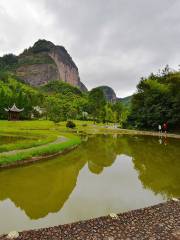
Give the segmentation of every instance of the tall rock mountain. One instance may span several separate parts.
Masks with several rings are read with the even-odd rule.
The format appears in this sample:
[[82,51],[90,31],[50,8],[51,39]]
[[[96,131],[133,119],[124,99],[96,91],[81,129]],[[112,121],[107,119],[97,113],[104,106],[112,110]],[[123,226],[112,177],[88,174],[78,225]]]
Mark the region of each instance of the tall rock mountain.
[[116,102],[117,98],[115,93],[113,89],[111,87],[107,86],[98,86],[100,87],[96,87],[102,90],[107,101],[110,102]]
[[24,52],[18,56],[18,62],[17,67],[15,70],[15,74],[21,79],[27,83],[33,86],[38,86],[43,85],[51,81],[56,80],[61,80],[79,88],[83,91],[87,91],[86,87],[80,80],[78,69],[76,65],[69,54],[63,46],[56,46],[51,42],[44,40],[38,40],[33,46],[28,49],[24,50]]

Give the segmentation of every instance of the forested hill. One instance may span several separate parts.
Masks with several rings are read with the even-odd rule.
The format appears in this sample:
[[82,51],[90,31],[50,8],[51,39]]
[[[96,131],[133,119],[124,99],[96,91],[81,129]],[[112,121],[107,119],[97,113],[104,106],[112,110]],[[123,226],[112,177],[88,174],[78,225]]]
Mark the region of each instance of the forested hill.
[[80,91],[80,89],[62,81],[52,81],[37,88],[35,88],[22,82],[14,75],[6,71],[0,71],[0,119],[7,119],[7,112],[3,109],[10,107],[15,103],[18,108],[25,108],[21,115],[21,119],[46,118],[54,121],[55,122],[64,121],[70,119],[74,119],[93,120],[99,122],[120,122],[120,118],[123,109],[121,103],[115,102],[114,103],[108,102],[101,88],[92,89],[89,93]]
[[122,98],[118,98],[117,100],[121,102],[124,106],[130,107],[132,99],[132,96],[133,95]]
[[100,86],[96,88],[99,89],[103,91],[105,97],[108,102],[116,102],[117,98],[115,91],[110,87],[108,86]]
[[82,96],[83,94],[80,90],[79,88],[71,86],[71,85],[62,81],[52,81],[40,87],[39,89],[44,92],[51,94],[66,94],[70,92],[76,95]]
[[[8,72],[0,71],[0,119],[7,119],[7,114],[4,109],[10,107],[15,103],[19,108],[24,108],[24,110],[21,114],[21,119],[29,119],[33,117],[33,116],[37,118],[45,116],[52,120],[58,121],[65,120],[69,117],[77,116],[77,114],[81,115],[85,105],[87,104],[87,98],[86,94],[82,93],[78,88],[71,85],[62,81],[52,81],[41,87],[37,88],[32,87],[29,85],[22,82],[14,75]],[[43,115],[39,114],[36,109],[40,109],[38,108],[43,109]]]
[[7,119],[7,114],[4,109],[5,108],[11,107],[14,103],[20,108],[24,108],[24,110],[22,114],[22,118],[31,118],[30,113],[32,112],[33,106],[37,106],[37,105],[41,104],[43,96],[40,91],[31,87],[26,84],[23,83],[16,79],[16,77],[11,74],[7,72],[0,72],[0,119]]

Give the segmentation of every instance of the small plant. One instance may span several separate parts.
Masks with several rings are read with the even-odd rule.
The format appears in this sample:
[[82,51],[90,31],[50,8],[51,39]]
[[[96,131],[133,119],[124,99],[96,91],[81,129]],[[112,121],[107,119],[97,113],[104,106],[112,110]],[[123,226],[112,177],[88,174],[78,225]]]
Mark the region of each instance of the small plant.
[[75,123],[71,121],[67,121],[66,126],[68,128],[75,128],[76,126],[76,124]]

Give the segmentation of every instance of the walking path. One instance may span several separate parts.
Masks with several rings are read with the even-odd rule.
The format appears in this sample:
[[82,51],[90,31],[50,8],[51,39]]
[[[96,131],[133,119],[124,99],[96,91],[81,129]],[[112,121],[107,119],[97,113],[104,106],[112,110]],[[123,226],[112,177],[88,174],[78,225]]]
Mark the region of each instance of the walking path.
[[[102,217],[85,221],[53,227],[36,230],[25,231],[19,234],[18,240],[147,240],[176,240],[180,239],[180,201],[173,200],[150,207],[145,208],[131,211],[117,215],[112,213],[111,216]],[[7,240],[6,236],[1,236],[0,240]]]
[[28,152],[28,151],[37,149],[37,150],[43,147],[47,147],[51,145],[67,141],[67,138],[63,137],[64,136],[59,136],[55,141],[42,145],[38,146],[25,149],[11,150],[13,151],[4,152],[0,153],[0,158],[2,155],[5,156],[12,155],[17,153]]
[[115,128],[111,126],[105,129],[108,129],[113,130],[118,133],[118,132],[122,134],[129,134],[140,135],[155,136],[164,137],[175,138],[180,139],[180,134],[168,133],[167,134],[163,133],[148,131],[133,130],[125,129],[121,129]]

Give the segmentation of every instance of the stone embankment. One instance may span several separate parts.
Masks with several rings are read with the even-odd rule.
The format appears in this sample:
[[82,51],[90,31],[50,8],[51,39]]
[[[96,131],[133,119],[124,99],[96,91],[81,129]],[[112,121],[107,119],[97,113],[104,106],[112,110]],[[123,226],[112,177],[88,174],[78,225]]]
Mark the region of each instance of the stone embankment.
[[[19,234],[19,237],[15,238],[18,240],[132,240],[146,240],[144,239],[153,240],[176,240],[180,239],[180,201],[176,199],[163,203],[154,206],[141,209],[135,210],[120,214],[110,214],[110,216],[102,217],[85,221],[53,227],[35,230],[25,231]],[[0,236],[0,240],[6,240],[7,236]]]

